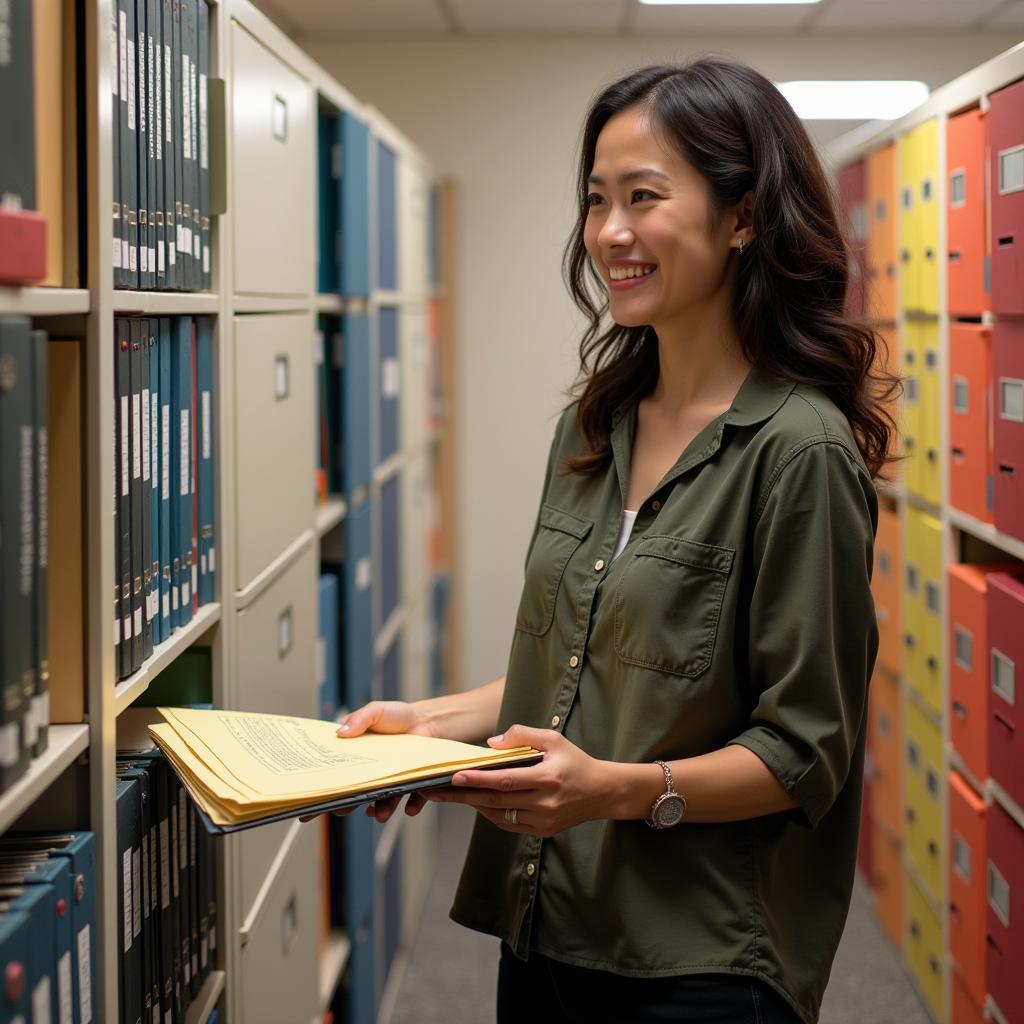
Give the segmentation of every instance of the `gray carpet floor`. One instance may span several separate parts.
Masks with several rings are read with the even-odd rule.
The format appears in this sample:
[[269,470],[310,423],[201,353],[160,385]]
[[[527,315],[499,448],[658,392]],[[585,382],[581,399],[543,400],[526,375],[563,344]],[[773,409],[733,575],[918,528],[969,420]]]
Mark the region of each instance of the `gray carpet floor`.
[[[437,805],[440,817],[437,867],[417,935],[411,949],[392,1017],[392,1024],[493,1024],[498,941],[456,925],[446,916],[460,871],[472,820],[472,811],[462,806]],[[902,959],[875,918],[868,890],[858,880],[844,936],[836,958],[822,1010],[819,1024],[929,1024],[929,1019],[906,974]]]

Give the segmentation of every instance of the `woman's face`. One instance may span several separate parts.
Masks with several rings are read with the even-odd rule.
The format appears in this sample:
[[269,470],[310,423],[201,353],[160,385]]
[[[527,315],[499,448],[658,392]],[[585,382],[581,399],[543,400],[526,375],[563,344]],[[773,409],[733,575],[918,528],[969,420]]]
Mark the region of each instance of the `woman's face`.
[[[683,156],[665,146],[636,109],[625,110],[609,120],[599,135],[589,187],[584,243],[610,294],[610,314],[621,326],[667,325],[693,312],[727,286],[730,246],[733,236],[728,216],[713,221],[708,183]],[[641,276],[616,281],[625,274]]]

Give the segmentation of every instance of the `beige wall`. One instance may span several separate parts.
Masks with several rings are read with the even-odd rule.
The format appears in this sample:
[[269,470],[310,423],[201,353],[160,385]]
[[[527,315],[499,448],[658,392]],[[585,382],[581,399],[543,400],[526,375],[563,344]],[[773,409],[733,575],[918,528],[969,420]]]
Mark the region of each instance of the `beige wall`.
[[[458,466],[462,614],[460,662],[464,684],[472,686],[505,672],[527,541],[533,524],[553,422],[575,370],[575,354],[581,323],[561,280],[560,255],[571,224],[574,158],[583,116],[593,94],[617,76],[641,64],[682,59],[700,50],[713,50],[750,63],[772,79],[906,77],[937,87],[1018,42],[1016,35],[739,37],[478,36],[438,40],[434,37],[352,37],[348,41],[300,38],[299,43],[357,97],[376,106],[429,155],[439,173],[457,178],[460,198],[458,248],[460,355],[457,371],[461,448]],[[815,127],[822,142],[850,126],[830,123]]]

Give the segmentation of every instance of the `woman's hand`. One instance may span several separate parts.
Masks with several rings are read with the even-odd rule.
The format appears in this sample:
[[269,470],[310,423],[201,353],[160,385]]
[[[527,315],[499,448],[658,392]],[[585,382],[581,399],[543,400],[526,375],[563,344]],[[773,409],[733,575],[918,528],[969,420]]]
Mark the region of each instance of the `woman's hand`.
[[[423,796],[430,801],[469,804],[495,825],[509,832],[529,834],[546,838],[583,822],[611,816],[609,781],[612,765],[593,758],[556,731],[513,725],[502,735],[488,739],[491,748],[498,749],[529,745],[543,752],[543,761],[532,767],[459,771],[453,778],[453,787],[428,791]],[[506,817],[505,809],[516,809],[516,823],[512,824]]]
[[[367,733],[396,734],[403,733],[436,737],[437,733],[427,720],[417,709],[416,705],[400,701],[372,701],[342,718],[337,731],[338,736],[345,738],[360,736]],[[393,815],[402,798],[398,796],[375,804],[364,805],[368,816],[376,817],[378,822],[384,823]],[[424,796],[419,793],[411,793],[408,799],[405,810],[407,815],[414,816],[421,811],[426,802]],[[331,812],[338,816],[346,816],[357,808],[352,807]],[[304,822],[312,820],[316,815],[299,818]]]

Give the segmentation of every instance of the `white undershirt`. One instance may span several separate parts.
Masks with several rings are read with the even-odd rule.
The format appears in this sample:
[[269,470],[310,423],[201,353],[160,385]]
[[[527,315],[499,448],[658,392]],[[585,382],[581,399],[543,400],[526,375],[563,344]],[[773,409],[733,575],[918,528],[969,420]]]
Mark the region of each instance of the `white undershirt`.
[[623,509],[619,536],[617,542],[616,548],[611,561],[613,561],[617,558],[624,548],[630,536],[638,511]]

